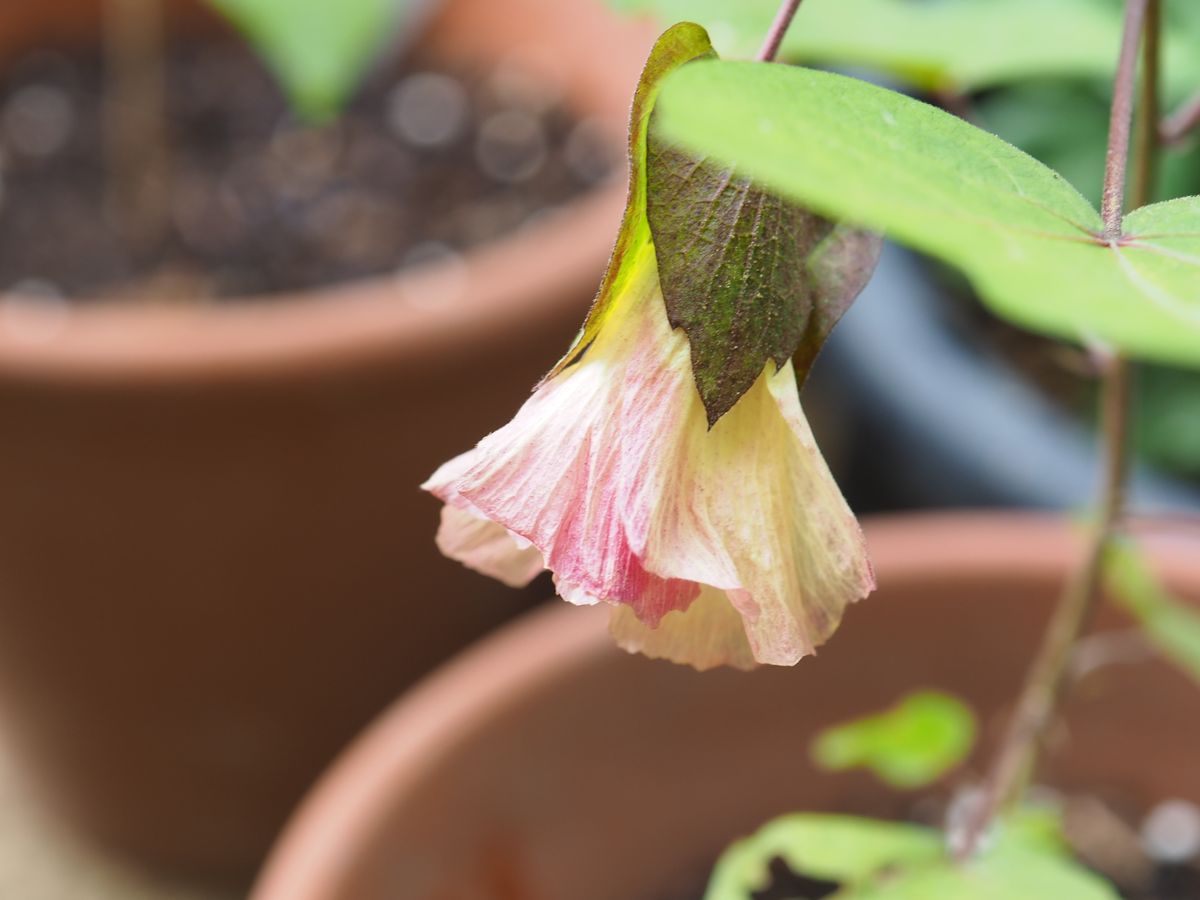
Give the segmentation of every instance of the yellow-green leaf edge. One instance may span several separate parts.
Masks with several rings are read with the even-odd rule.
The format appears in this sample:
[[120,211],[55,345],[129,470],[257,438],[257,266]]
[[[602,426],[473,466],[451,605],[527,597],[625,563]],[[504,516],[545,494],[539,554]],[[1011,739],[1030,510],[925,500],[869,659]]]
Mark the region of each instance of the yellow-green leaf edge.
[[568,351],[545,378],[552,378],[573,362],[581,351],[592,342],[607,318],[612,301],[626,284],[638,255],[635,251],[650,237],[646,212],[646,190],[647,134],[650,116],[662,81],[670,73],[686,63],[699,58],[716,58],[707,30],[695,23],[681,22],[667,29],[655,42],[638,82],[632,102],[629,131],[629,189],[623,218],[606,272],[581,330]]

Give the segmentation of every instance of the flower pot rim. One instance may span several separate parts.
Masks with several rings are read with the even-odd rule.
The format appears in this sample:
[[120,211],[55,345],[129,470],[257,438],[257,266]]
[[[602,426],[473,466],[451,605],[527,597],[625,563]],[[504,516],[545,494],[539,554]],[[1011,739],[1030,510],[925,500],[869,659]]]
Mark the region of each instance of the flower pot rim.
[[[365,363],[397,358],[435,360],[444,355],[459,356],[490,341],[495,331],[514,319],[531,322],[553,309],[565,292],[599,278],[605,248],[623,207],[625,187],[616,183],[593,189],[547,220],[467,251],[458,263],[436,263],[389,278],[379,277],[319,290],[225,303],[143,305],[125,301],[73,305],[59,332],[45,341],[31,341],[0,328],[0,376],[50,382],[215,382],[253,377],[284,377],[353,360]],[[446,292],[448,283],[462,294],[436,303],[422,303],[419,298]]]
[[[608,636],[606,609],[576,608],[557,602],[528,614],[460,653],[387,708],[337,759],[302,801],[274,847],[251,893],[251,900],[278,900],[309,896],[332,896],[356,858],[348,849],[357,846],[450,750],[541,684],[558,680],[621,654]],[[1084,552],[1080,530],[1053,512],[924,512],[882,516],[864,521],[864,529],[875,566],[891,584],[941,577],[1011,577],[1018,569],[1033,582],[1059,576]],[[1154,546],[1166,579],[1197,578],[1197,565],[1184,548]]]
[[[74,302],[41,310],[33,303],[15,328],[0,318],[0,377],[46,383],[190,384],[292,377],[321,368],[364,367],[399,360],[425,366],[484,347],[498,330],[519,323],[535,323],[559,307],[564,296],[588,295],[598,283],[625,203],[626,181],[619,168],[613,176],[518,228],[452,256],[383,275],[313,289],[225,300],[144,302],[124,299]],[[601,121],[613,136],[623,132],[629,108],[624,88],[596,76],[604,66],[586,55],[565,53],[559,74],[571,88],[565,92],[566,104],[579,117]],[[478,3],[444,4],[424,38],[426,49],[453,62],[483,47],[482,58],[505,58],[489,28],[472,29],[471,18]],[[555,42],[555,29],[588,28],[588,24],[568,24],[557,14],[537,24],[551,35],[526,34],[530,43]],[[641,48],[635,46],[608,67],[633,71]],[[641,40],[646,28],[631,22],[613,26]]]

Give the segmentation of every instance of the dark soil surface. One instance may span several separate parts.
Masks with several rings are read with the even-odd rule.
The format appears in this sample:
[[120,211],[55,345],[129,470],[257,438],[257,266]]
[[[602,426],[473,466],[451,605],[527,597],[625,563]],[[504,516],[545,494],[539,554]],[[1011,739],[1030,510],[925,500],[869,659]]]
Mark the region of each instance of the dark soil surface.
[[337,122],[314,128],[293,119],[275,82],[245,48],[233,42],[172,46],[167,65],[168,188],[158,190],[166,226],[149,241],[123,240],[105,136],[102,67],[98,57],[43,51],[13,61],[0,87],[0,290],[76,298],[111,295],[175,299],[246,296],[300,290],[398,270],[408,264],[453,254],[523,225],[577,195],[615,171],[616,155],[593,122],[577,122],[565,113],[553,87],[517,70],[446,74],[414,62],[373,77]]

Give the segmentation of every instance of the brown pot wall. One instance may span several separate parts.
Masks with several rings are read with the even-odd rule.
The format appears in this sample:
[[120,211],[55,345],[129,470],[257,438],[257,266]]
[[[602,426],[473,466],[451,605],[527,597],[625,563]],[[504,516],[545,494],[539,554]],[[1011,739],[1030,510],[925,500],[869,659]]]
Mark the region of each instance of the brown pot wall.
[[[319,783],[273,853],[252,900],[660,900],[697,886],[724,845],[780,813],[806,809],[902,816],[912,798],[882,789],[866,774],[819,774],[807,760],[808,742],[821,727],[883,707],[915,687],[943,688],[964,698],[980,713],[985,740],[970,764],[977,770],[1020,680],[1066,571],[1077,562],[1080,547],[1065,526],[1043,517],[957,515],[898,518],[874,522],[866,529],[881,588],[852,612],[830,644],[794,669],[704,673],[623,654],[609,643],[603,610],[560,607],[536,612],[461,656],[387,711]],[[1186,677],[1160,662],[1098,670],[1073,687],[1061,740],[1050,759],[1046,778],[1067,789],[1084,785],[1135,809],[1168,796],[1200,801],[1200,692]],[[1200,601],[1200,566],[1192,544],[1163,549],[1162,561],[1173,585]],[[1127,627],[1110,613],[1102,627]]]
[[[0,328],[0,693],[4,730],[57,806],[93,836],[152,862],[212,873],[249,872],[304,787],[348,738],[417,675],[539,596],[490,585],[438,556],[432,542],[438,505],[416,488],[437,464],[505,421],[576,330],[603,269],[623,203],[623,186],[615,184],[586,196],[551,220],[469,253],[465,270],[436,269],[278,301],[216,308],[114,304],[80,307],[51,339],[33,345]],[[422,50],[477,66],[522,57],[565,79],[570,106],[622,133],[631,89],[652,35],[607,11],[600,0],[450,0],[422,42]],[[0,52],[94,27],[98,0],[39,0],[0,13]]]

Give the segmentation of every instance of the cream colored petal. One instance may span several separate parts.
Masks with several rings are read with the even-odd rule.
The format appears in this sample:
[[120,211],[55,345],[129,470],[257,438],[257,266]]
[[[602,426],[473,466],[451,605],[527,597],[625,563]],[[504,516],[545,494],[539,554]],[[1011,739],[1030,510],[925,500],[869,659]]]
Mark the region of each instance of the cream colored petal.
[[511,587],[524,587],[544,569],[541,553],[534,547],[510,534],[503,526],[468,510],[445,504],[441,512],[441,519],[436,539],[439,550],[445,555],[460,562],[468,568],[494,578]]
[[722,589],[742,615],[749,641],[759,662],[789,666],[815,650],[837,628],[845,607],[872,591],[874,583],[861,532],[815,444],[800,407],[791,363],[775,374],[770,363],[751,390],[710,431],[697,395],[672,443],[657,448],[652,457],[661,463],[646,470],[637,488],[648,496],[664,498],[630,538],[648,570],[667,578],[686,576]]
[[656,628],[642,623],[628,606],[615,606],[610,618],[610,630],[618,644],[627,651],[641,653],[647,656],[690,665],[700,670],[726,665],[742,669],[755,668],[756,661],[744,630],[740,614],[721,591],[707,587],[686,610],[667,613]]

